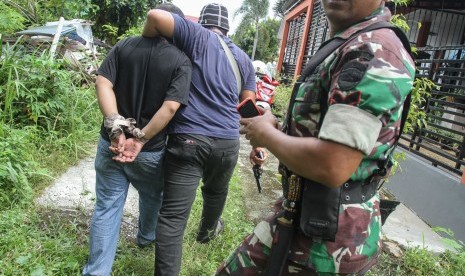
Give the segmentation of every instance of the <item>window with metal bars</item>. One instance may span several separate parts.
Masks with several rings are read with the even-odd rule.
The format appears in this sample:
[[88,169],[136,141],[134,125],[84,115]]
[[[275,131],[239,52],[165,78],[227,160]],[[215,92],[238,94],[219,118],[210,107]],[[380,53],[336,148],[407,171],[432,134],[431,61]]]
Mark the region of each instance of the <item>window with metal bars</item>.
[[306,44],[305,52],[303,58],[302,66],[301,71],[303,70],[310,59],[316,52],[321,45],[326,39],[327,35],[329,34],[328,29],[328,23],[327,18],[324,12],[323,6],[320,0],[316,0],[313,5],[313,9],[312,13],[310,26]]
[[301,44],[307,16],[306,13],[302,13],[302,14],[296,17],[296,18],[289,22],[289,29],[283,62],[283,74],[290,76],[294,76],[296,70],[296,66]]

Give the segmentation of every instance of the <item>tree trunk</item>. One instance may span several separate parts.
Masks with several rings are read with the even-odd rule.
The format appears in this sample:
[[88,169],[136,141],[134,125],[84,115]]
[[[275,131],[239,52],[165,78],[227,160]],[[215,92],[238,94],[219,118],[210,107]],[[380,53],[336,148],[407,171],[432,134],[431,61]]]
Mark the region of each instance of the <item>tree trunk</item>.
[[258,41],[259,22],[258,18],[257,17],[255,24],[256,22],[256,30],[254,40],[253,46],[252,57],[251,56],[252,61],[254,60],[255,56],[256,49]]

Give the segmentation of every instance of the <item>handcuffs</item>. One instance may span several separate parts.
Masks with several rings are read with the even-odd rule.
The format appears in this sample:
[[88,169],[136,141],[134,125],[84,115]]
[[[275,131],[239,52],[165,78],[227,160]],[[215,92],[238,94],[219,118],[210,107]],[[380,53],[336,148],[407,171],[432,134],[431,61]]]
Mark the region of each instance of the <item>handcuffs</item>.
[[111,114],[105,117],[104,122],[104,126],[109,136],[110,140],[113,140],[119,137],[123,132],[132,135],[137,140],[143,144],[148,143],[149,139],[144,138],[145,134],[141,129],[135,127],[136,121],[134,118],[125,118],[118,114]]

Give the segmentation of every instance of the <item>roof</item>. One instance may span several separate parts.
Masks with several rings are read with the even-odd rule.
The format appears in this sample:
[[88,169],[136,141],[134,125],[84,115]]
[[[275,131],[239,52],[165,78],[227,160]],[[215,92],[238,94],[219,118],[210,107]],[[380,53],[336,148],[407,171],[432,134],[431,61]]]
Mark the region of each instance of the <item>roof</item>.
[[[18,34],[27,35],[38,35],[53,36],[56,34],[58,25],[52,25],[50,26],[41,26],[18,32]],[[77,29],[73,26],[63,26],[62,29],[61,34],[67,34]]]

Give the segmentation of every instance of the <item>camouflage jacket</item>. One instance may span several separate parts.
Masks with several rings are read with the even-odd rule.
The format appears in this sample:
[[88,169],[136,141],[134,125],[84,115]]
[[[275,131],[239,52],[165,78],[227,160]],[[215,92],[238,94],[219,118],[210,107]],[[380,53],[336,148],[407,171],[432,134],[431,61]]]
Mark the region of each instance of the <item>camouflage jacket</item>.
[[[394,32],[389,29],[380,29],[369,32],[361,33],[354,38],[347,41],[326,59],[300,87],[294,105],[291,110],[292,114],[289,135],[301,137],[314,137],[339,143],[362,151],[365,155],[360,165],[350,178],[355,181],[363,181],[370,177],[378,167],[378,161],[386,159],[399,132],[403,103],[413,84],[415,73],[414,63]],[[290,260],[321,272],[346,273],[356,273],[368,265],[381,250],[381,222],[379,206],[379,194],[362,204],[341,204],[339,212],[338,230],[335,242],[317,240],[298,234],[291,247]],[[346,39],[356,32],[378,21],[389,21],[392,13],[386,8],[380,8],[363,21],[335,35]],[[254,232],[266,246],[270,242],[270,237],[264,229],[273,229],[274,222],[270,220],[260,223]],[[320,129],[318,125],[320,117],[320,96],[327,92],[328,108]]]

